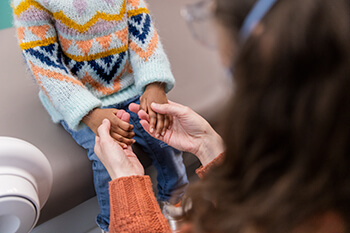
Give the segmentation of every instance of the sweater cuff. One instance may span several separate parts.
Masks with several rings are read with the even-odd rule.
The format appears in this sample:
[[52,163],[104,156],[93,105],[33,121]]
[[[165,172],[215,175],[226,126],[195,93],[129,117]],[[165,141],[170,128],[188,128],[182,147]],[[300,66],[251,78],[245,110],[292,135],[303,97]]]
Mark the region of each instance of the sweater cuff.
[[162,214],[153,192],[151,180],[149,176],[132,176],[128,177],[124,177],[113,180],[109,183],[111,213],[111,227],[113,228],[111,232],[122,232],[126,226],[133,228],[133,226],[138,228],[130,229],[129,227],[130,232],[149,232],[145,229],[156,226],[161,228],[159,229],[168,229],[168,225],[166,220]]
[[90,111],[94,109],[94,108],[101,107],[102,104],[100,100],[91,94],[88,90],[84,89],[72,95],[71,95],[69,99],[66,102],[61,108],[60,111],[62,114],[69,127],[70,128],[74,130],[78,130],[84,127],[85,126],[81,121],[83,117],[87,115]]
[[203,166],[199,167],[196,171],[197,175],[202,179],[212,168],[217,166],[223,163],[224,157],[224,153],[222,153],[219,155],[208,164],[204,167]]

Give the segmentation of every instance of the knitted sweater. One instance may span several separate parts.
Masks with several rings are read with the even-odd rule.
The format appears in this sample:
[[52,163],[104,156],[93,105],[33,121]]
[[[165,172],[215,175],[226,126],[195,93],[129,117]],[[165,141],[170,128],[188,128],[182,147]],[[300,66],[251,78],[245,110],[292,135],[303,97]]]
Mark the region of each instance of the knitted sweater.
[[150,17],[149,12],[144,0],[12,0],[15,22],[19,43],[27,64],[40,87],[39,97],[54,122],[65,120],[70,128],[76,130],[85,126],[81,122],[82,118],[94,108],[117,104],[136,96],[141,95],[148,84],[155,82],[165,82],[167,92],[173,88],[174,81],[169,62]]
[[[129,177],[124,177],[113,180],[109,183],[110,201],[111,210],[109,232],[112,233],[130,232],[137,233],[168,233],[172,232],[163,214],[162,214],[152,189],[152,184],[149,176],[131,176]],[[201,179],[212,167],[223,163],[224,154],[220,154],[210,163],[206,166],[200,168],[196,171]]]

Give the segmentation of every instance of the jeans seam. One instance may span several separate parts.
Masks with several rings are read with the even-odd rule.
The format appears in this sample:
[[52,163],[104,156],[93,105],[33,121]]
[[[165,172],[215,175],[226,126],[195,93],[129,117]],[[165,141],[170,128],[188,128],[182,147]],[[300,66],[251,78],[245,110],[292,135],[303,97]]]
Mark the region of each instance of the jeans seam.
[[[141,136],[146,143],[147,141],[147,146],[150,151],[155,155],[157,155],[156,154],[150,145],[151,144],[147,139],[145,135],[145,133],[147,133],[143,128],[139,128],[139,127],[136,123],[132,117],[130,119],[133,123],[134,126],[137,127],[141,135]],[[164,182],[165,187],[162,188],[165,190],[167,190],[167,185],[168,185],[166,181],[167,181],[166,176],[164,174],[163,169],[164,171],[164,166],[159,161],[157,157],[158,156],[154,156],[154,158],[159,165],[162,169],[161,170],[161,175]],[[159,176],[159,171],[157,171],[157,172]],[[149,136],[151,137],[150,134]]]

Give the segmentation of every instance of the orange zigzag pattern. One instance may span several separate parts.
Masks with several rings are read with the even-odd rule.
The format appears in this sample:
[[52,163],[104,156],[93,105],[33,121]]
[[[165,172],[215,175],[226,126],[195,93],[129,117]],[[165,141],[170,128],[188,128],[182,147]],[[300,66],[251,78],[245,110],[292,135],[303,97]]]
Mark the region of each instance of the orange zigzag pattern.
[[129,0],[129,4],[136,8],[138,7],[140,0]]
[[52,78],[60,81],[64,81],[69,82],[76,85],[83,87],[83,84],[79,81],[73,78],[68,77],[70,76],[63,75],[57,72],[52,71],[43,69],[43,68],[36,66],[31,62],[29,62],[31,66],[31,71],[32,69],[33,74],[39,82],[41,79],[39,75],[39,74],[49,77],[47,78]]
[[18,37],[20,41],[21,44],[25,38],[25,34],[26,30],[28,30],[32,32],[35,35],[42,40],[45,40],[47,36],[47,32],[49,31],[50,27],[50,25],[43,25],[39,26],[23,27],[18,27],[17,31]]
[[158,40],[159,41],[157,32],[155,30],[155,33],[146,51],[145,51],[134,42],[132,40],[130,43],[130,48],[141,58],[145,59],[145,61],[148,61],[149,57],[152,55],[158,44]]

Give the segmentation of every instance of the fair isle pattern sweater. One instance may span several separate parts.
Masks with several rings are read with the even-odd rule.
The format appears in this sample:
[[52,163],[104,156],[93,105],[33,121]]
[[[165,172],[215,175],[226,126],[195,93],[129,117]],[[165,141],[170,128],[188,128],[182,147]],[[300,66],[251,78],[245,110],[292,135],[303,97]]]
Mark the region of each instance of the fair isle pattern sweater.
[[166,93],[174,87],[174,80],[168,59],[164,52],[157,33],[151,21],[148,9],[144,0],[12,0],[13,4],[15,24],[20,46],[27,64],[40,87],[39,97],[54,122],[66,121],[70,128],[76,130],[84,126],[81,122],[82,118],[94,108],[118,104],[128,99],[142,94],[147,85],[154,82],[166,82]]

